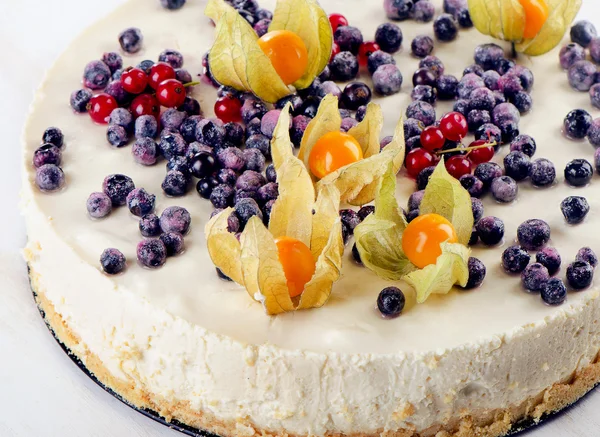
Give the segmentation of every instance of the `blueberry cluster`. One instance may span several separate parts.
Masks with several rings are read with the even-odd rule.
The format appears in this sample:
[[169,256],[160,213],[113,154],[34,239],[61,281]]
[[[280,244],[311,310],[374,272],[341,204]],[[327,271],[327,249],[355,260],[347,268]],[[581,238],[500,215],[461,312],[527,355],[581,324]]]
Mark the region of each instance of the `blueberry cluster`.
[[271,11],[260,7],[259,3],[255,0],[226,0],[227,3],[237,10],[240,15],[255,29],[259,37],[266,33],[271,22],[273,15]]
[[[580,140],[585,138],[595,147],[600,147],[600,118],[593,119],[590,113],[583,109],[576,109],[569,112],[565,117],[563,123],[563,131],[566,137],[573,140]],[[596,89],[600,100],[600,85],[599,83]],[[600,107],[600,101],[599,102],[598,107]]]
[[61,167],[62,159],[62,150],[64,143],[64,136],[61,130],[56,127],[49,127],[44,132],[42,136],[42,144],[34,153],[32,163],[36,170],[35,182],[38,188],[44,192],[52,192],[61,188],[65,182],[65,176]]
[[[585,19],[574,24],[570,31],[571,43],[562,47],[559,53],[559,62],[561,67],[567,71],[568,81],[572,88],[578,91],[586,92],[589,91],[591,102],[593,106],[600,107],[600,85],[596,86],[600,81],[596,64],[600,64],[600,39],[597,35],[597,31],[594,25]],[[586,60],[588,51],[591,61]]]

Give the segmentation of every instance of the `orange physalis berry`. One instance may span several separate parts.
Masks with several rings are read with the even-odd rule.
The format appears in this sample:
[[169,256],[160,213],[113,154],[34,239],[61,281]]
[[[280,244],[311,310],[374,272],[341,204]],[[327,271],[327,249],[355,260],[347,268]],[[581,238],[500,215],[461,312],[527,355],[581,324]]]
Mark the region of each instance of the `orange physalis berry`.
[[296,34],[290,31],[282,30],[268,32],[257,41],[260,47],[270,60],[274,68],[285,84],[289,85],[295,82],[303,76],[307,69],[308,65],[308,53],[307,48],[302,39]]
[[278,250],[279,261],[282,265],[285,274],[290,295],[292,298],[301,295],[304,290],[306,283],[310,281],[316,270],[316,264],[310,250],[306,244],[294,238],[288,237],[281,237],[275,240]]
[[525,11],[526,23],[523,36],[527,39],[534,38],[539,33],[546,21],[549,15],[549,9],[546,0],[519,0]]
[[313,175],[320,179],[344,166],[357,162],[363,158],[363,154],[361,146],[352,136],[345,133],[334,131],[326,134],[321,137],[312,148],[309,158],[309,166]]
[[437,259],[442,253],[441,244],[446,242],[451,243],[455,243],[458,241],[455,229],[451,223],[445,218],[437,214],[432,213],[419,216],[409,223],[402,236],[402,249],[410,261],[419,268],[423,268],[431,264],[435,264]]

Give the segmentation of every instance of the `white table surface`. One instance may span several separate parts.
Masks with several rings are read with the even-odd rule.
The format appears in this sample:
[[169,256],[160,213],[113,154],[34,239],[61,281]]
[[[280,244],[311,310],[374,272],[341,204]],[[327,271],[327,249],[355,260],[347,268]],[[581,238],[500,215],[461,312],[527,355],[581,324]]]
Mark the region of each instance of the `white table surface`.
[[[102,390],[77,368],[52,338],[39,315],[28,286],[25,268],[18,251],[25,243],[24,227],[17,208],[19,187],[20,135],[33,94],[45,71],[73,38],[99,16],[107,13],[124,0],[0,0],[0,190],[1,194],[0,219],[0,437],[106,437],[175,437],[181,434],[156,423],[127,407]],[[559,417],[526,433],[527,437],[600,437],[600,393],[598,389]],[[585,0],[580,16],[595,19],[596,25],[600,26],[600,4],[595,0]]]

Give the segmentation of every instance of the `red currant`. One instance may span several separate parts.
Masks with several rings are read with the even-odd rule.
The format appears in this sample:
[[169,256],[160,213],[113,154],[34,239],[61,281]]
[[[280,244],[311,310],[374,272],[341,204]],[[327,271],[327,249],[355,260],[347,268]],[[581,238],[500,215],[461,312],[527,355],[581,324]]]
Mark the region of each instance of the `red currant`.
[[332,45],[332,51],[330,59],[330,63],[336,55],[340,53],[341,50],[337,43],[333,42]]
[[360,46],[358,56],[359,64],[366,67],[368,60],[369,56],[375,52],[380,50],[380,46],[376,42],[371,41],[365,42]]
[[152,95],[148,94],[141,94],[135,98],[132,102],[130,106],[130,110],[136,118],[142,115],[153,115],[157,120],[160,113],[160,105],[156,98]]
[[150,70],[149,77],[149,84],[152,88],[156,90],[160,83],[168,79],[176,79],[176,73],[172,66],[164,62],[160,62],[153,65]]
[[161,105],[169,108],[181,106],[184,102],[186,97],[186,89],[180,81],[173,79],[167,79],[159,84],[156,95],[157,99]]
[[428,151],[422,148],[415,148],[408,153],[406,157],[405,164],[408,173],[411,177],[416,178],[419,173],[424,169],[434,164],[435,160],[434,156]]
[[334,34],[338,27],[345,26],[349,24],[348,20],[342,15],[340,14],[334,13],[329,15],[329,19],[332,29],[333,33],[334,31]]
[[461,176],[471,173],[472,169],[471,161],[463,155],[458,155],[450,157],[445,164],[447,170],[450,175],[459,180]]
[[94,122],[101,124],[107,124],[110,115],[112,111],[118,107],[118,105],[114,97],[105,93],[101,93],[96,95],[91,98],[88,104],[88,111],[90,116]]
[[221,120],[225,123],[232,122],[238,122],[242,120],[241,113],[241,109],[242,105],[241,101],[237,98],[229,95],[219,98],[216,102],[214,108],[215,115]]
[[462,114],[458,112],[450,112],[442,117],[440,121],[440,128],[444,134],[445,138],[451,141],[460,141],[467,135],[468,131],[468,127],[466,118]]
[[[490,161],[493,157],[495,153],[493,146],[471,150],[467,156],[473,164],[478,164]],[[482,146],[486,144],[486,140],[478,140],[473,142],[468,146],[471,147]]]
[[143,92],[146,88],[148,84],[148,77],[145,72],[138,68],[133,68],[123,72],[121,78],[121,82],[124,90],[132,94],[139,94]]
[[445,143],[445,138],[440,128],[435,126],[429,126],[424,129],[420,135],[420,140],[422,147],[431,152],[433,152],[443,147]]

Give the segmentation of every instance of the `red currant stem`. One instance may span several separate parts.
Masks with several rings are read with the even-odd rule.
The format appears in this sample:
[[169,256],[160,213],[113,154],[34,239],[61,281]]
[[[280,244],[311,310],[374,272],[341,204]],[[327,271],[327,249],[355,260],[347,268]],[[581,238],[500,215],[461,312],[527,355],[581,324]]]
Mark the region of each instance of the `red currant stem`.
[[198,85],[201,83],[198,81],[194,81],[190,82],[183,84],[184,87],[189,87]]
[[468,152],[479,149],[487,148],[495,146],[498,143],[494,141],[492,142],[477,146],[472,146],[464,148],[463,147],[459,147],[445,150],[438,151],[435,153],[439,155],[443,154],[455,152]]

